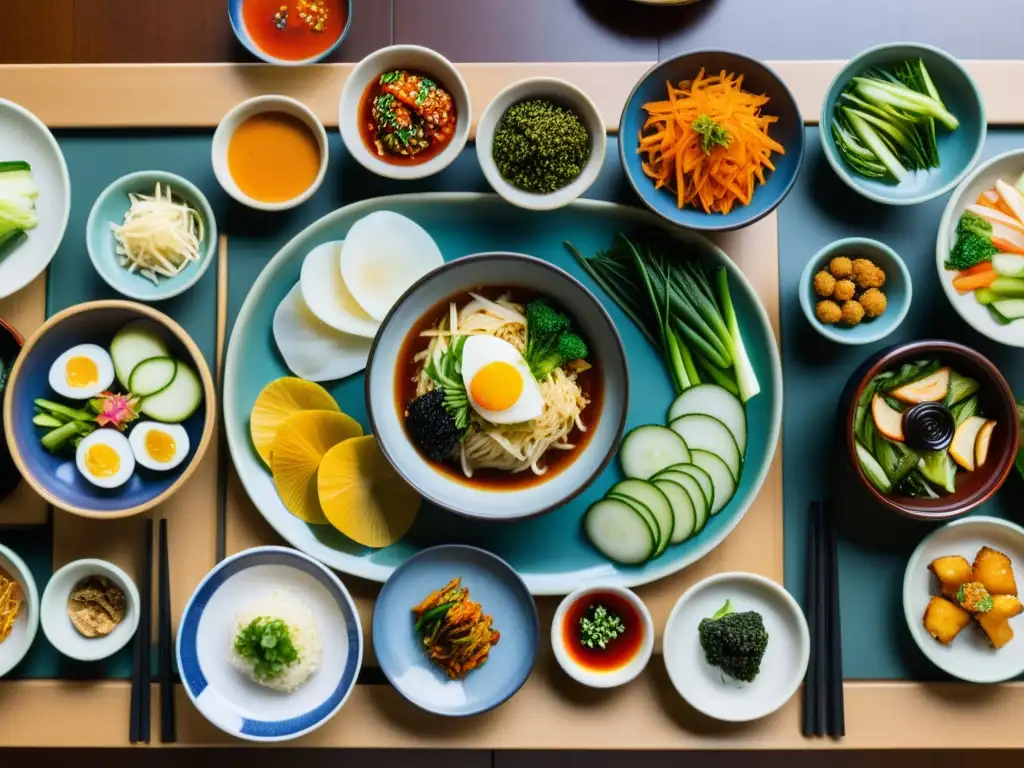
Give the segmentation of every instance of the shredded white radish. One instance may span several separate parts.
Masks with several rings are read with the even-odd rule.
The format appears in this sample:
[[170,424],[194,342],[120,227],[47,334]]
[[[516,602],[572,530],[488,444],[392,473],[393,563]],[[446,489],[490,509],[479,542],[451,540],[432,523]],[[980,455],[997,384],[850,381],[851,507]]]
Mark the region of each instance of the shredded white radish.
[[205,234],[205,224],[200,214],[186,204],[174,201],[171,187],[157,183],[154,195],[129,194],[131,205],[121,225],[110,223],[116,242],[116,252],[122,266],[132,273],[136,272],[158,285],[160,277],[174,277],[190,264],[201,259],[200,247]]

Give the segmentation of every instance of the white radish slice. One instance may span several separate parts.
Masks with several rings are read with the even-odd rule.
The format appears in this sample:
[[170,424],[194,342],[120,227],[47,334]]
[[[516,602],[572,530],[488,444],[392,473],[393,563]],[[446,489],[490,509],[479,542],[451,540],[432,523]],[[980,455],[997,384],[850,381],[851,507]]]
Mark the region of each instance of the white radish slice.
[[334,241],[319,245],[307,254],[302,264],[300,281],[302,298],[309,309],[319,320],[335,329],[349,334],[373,338],[380,324],[366,313],[352,295],[342,277],[341,261],[344,257],[344,241]]
[[347,377],[365,369],[372,340],[338,331],[319,320],[309,309],[303,300],[300,285],[295,285],[276,309],[273,321],[273,332],[276,344],[289,370],[298,377],[316,382],[335,380]]

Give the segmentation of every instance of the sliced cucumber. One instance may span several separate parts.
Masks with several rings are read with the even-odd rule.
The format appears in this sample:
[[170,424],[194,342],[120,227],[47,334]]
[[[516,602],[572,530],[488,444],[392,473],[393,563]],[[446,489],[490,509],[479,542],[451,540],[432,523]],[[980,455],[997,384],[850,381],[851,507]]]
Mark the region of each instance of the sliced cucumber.
[[863,471],[870,481],[883,493],[890,493],[892,490],[892,485],[881,466],[867,448],[858,441],[855,441],[855,451]]
[[171,384],[161,391],[141,401],[140,412],[155,420],[167,423],[179,423],[185,421],[196,411],[203,400],[203,388],[198,376],[189,365],[176,360],[176,372]]
[[1024,256],[1016,254],[1004,253],[998,253],[993,255],[992,260],[992,266],[999,275],[1013,277],[1024,277]]
[[58,418],[55,416],[48,413],[36,413],[33,418],[32,421],[35,426],[51,429],[55,429],[60,427],[69,422],[67,422]]
[[993,301],[989,306],[1005,319],[1011,321],[1024,318],[1024,299],[1020,298],[1010,298]]
[[702,449],[691,450],[693,464],[705,470],[711,478],[714,489],[714,500],[710,507],[710,515],[714,516],[724,508],[735,493],[736,487],[736,482],[729,467],[722,458],[715,454]]
[[669,428],[658,425],[645,425],[634,429],[625,436],[620,451],[620,460],[624,474],[628,477],[647,480],[660,471],[675,464],[690,462],[690,452],[684,439]]
[[130,389],[130,377],[136,366],[145,360],[157,357],[167,357],[170,353],[162,335],[160,327],[152,321],[145,319],[140,319],[127,324],[116,333],[110,344],[110,352],[118,381],[125,387]]
[[140,397],[146,397],[154,395],[166,389],[174,380],[177,370],[177,363],[172,357],[153,357],[138,363],[132,371],[129,377],[129,390],[134,394]]
[[645,517],[624,501],[609,498],[600,500],[589,507],[583,519],[584,533],[598,551],[613,561],[627,565],[638,565],[650,559],[656,551],[658,543],[657,536]]
[[705,500],[708,510],[714,504],[714,486],[711,477],[706,470],[691,463],[691,464],[674,465],[665,471],[678,471],[691,476],[697,482]]
[[[691,537],[697,531],[698,518],[695,505],[690,495],[683,486],[666,477],[657,477],[651,482],[669,499],[674,519],[674,523],[670,543],[675,544],[681,543]],[[703,496],[700,502],[703,506]]]
[[608,493],[608,498],[624,498],[622,500],[639,502],[652,514],[657,524],[659,536],[658,545],[654,558],[663,553],[672,539],[674,526],[674,513],[669,500],[663,492],[656,486],[648,481],[636,479],[626,479],[613,486]]
[[89,412],[81,409],[74,408],[42,398],[37,398],[33,401],[36,408],[57,418],[66,423],[71,421],[90,422],[95,419],[95,414]]
[[669,410],[668,419],[670,423],[680,417],[692,414],[702,414],[716,418],[726,426],[735,439],[741,456],[745,455],[747,436],[746,414],[742,401],[724,388],[714,383],[707,383],[694,386],[684,391],[673,403]]
[[651,528],[656,540],[655,552],[651,554],[649,560],[657,556],[662,536],[662,532],[657,519],[651,511],[643,504],[635,499],[617,494],[609,494],[605,497],[609,499],[614,499],[625,503],[642,516]]
[[[699,483],[694,476],[683,471],[681,467],[693,465],[681,465],[678,467],[669,469],[658,475],[655,480],[663,479],[677,484],[682,487],[689,497],[693,505],[695,517],[694,534],[698,533],[704,528],[710,515],[710,504],[704,495]],[[706,476],[706,472],[699,470]]]
[[732,474],[734,480],[739,480],[742,463],[741,453],[733,435],[723,422],[714,417],[702,414],[689,414],[671,421],[670,428],[682,437],[690,449],[701,449],[719,456],[726,464]]

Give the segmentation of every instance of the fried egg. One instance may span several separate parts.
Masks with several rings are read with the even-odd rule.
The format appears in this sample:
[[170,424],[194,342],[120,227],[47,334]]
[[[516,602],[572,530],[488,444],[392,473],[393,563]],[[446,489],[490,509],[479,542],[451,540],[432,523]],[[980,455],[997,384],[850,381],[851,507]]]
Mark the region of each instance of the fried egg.
[[544,404],[539,387],[522,355],[511,343],[490,335],[468,336],[463,348],[462,357],[462,374],[471,406],[481,417],[494,424],[520,423],[537,418],[543,413]]
[[112,360],[108,352],[100,346],[93,344],[81,344],[68,349],[55,360],[49,371],[49,386],[59,395],[73,399],[84,400],[95,397],[110,388],[114,380],[114,368]]
[[187,432],[181,425],[149,421],[142,421],[133,427],[128,440],[133,455],[138,464],[150,470],[163,471],[173,469],[182,463],[189,454],[190,444]]
[[90,482],[98,487],[111,489],[119,487],[130,479],[135,469],[135,459],[127,437],[116,430],[100,428],[88,435],[79,443],[76,453],[76,462],[79,472]]

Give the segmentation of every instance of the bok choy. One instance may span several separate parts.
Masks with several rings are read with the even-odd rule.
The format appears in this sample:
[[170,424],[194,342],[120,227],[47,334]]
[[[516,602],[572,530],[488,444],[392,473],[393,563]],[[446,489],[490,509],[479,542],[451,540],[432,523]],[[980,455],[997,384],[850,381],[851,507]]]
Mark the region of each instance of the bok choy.
[[38,188],[32,176],[30,164],[22,161],[0,162],[0,259],[26,238],[26,231],[35,227],[38,222],[35,210],[35,201],[38,194]]

